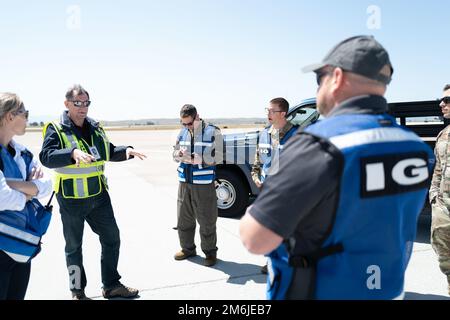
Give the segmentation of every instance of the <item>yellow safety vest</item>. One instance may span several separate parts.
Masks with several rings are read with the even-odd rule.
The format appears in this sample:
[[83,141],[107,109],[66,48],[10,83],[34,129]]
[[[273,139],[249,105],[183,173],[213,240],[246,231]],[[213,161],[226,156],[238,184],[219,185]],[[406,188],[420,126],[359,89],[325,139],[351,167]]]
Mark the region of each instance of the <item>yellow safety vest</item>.
[[[91,137],[91,146],[95,146],[99,152],[100,159],[94,162],[88,164],[80,163],[78,168],[75,164],[55,169],[54,184],[54,190],[57,194],[61,191],[64,198],[83,199],[95,196],[101,193],[104,185],[106,189],[108,188],[106,178],[104,174],[105,161],[109,161],[110,154],[109,141],[103,129],[99,126]],[[86,153],[91,154],[88,150],[89,145],[83,138],[79,139],[76,135],[69,131],[63,129],[57,121],[48,123],[43,130],[44,138],[49,125],[53,125],[59,137],[63,149],[68,148],[76,148]]]

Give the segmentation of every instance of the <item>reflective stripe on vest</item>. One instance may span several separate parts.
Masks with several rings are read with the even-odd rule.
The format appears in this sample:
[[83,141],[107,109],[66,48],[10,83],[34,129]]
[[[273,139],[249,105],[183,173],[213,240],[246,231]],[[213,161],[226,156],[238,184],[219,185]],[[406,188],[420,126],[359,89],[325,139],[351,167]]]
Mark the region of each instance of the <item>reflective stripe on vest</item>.
[[68,167],[56,168],[55,171],[56,173],[68,175],[84,175],[101,172],[102,174],[104,171],[104,165],[100,165],[102,166],[89,167],[85,167],[75,168]]
[[[72,147],[73,148],[79,148],[81,147],[74,138],[74,135],[70,134],[66,135],[67,138],[70,143],[70,144]],[[85,152],[84,149],[83,151]]]
[[34,235],[27,232],[0,222],[0,232],[7,235],[24,241],[35,245],[38,245],[40,241],[40,237]]

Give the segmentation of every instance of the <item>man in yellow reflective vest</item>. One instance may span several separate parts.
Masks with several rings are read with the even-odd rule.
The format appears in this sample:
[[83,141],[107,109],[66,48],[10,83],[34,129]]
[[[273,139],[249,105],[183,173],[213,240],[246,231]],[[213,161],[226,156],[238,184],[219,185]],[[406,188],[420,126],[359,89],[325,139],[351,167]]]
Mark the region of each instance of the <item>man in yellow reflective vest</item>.
[[132,146],[114,146],[108,139],[102,127],[95,121],[87,116],[90,104],[88,92],[81,85],[74,85],[67,91],[65,105],[68,110],[64,111],[59,121],[49,123],[43,128],[44,140],[42,149],[40,153],[40,159],[43,165],[55,170],[55,181],[54,188],[60,209],[66,246],[65,245],[66,261],[70,278],[70,289],[74,300],[88,299],[84,292],[87,282],[86,276],[82,261],[82,243],[84,224],[85,220],[95,233],[99,235],[102,250],[101,259],[101,271],[103,286],[102,294],[106,298],[120,297],[125,298],[135,298],[138,294],[138,290],[125,286],[119,281],[121,277],[117,270],[120,243],[119,230],[115,220],[104,172],[105,161],[124,161],[136,157],[143,159],[147,156],[133,150]]

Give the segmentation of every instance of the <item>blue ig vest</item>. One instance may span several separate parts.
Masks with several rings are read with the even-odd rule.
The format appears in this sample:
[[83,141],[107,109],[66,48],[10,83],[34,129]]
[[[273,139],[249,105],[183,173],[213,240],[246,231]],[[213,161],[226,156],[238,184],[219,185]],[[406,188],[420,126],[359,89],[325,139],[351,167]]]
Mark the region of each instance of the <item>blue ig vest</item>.
[[[23,210],[19,211],[0,211],[0,249],[20,256],[22,261],[26,260],[28,262],[40,252],[41,237],[44,235],[49,225],[51,217],[51,212],[44,208],[36,198],[27,202]],[[6,179],[14,179],[23,181],[24,179],[18,166],[9,152],[4,148],[0,146],[0,157],[1,169]],[[32,159],[32,154],[28,151],[23,151],[21,155],[25,162],[27,175],[31,172],[30,166]]]
[[[186,148],[191,154],[195,153],[203,157],[204,161],[208,163],[214,163],[214,135],[216,128],[215,126],[202,123],[202,130],[195,131],[196,136],[193,138],[187,128],[182,129],[178,137],[179,144],[181,148]],[[195,165],[180,163],[178,169],[178,179],[180,182],[184,182],[192,184],[211,184],[215,179],[215,166],[204,167],[200,165]]]
[[298,126],[293,126],[284,136],[280,141],[278,147],[275,149],[273,148],[272,143],[271,135],[269,132],[270,127],[266,128],[261,132],[259,136],[258,147],[259,156],[260,160],[263,165],[260,180],[263,183],[268,175],[269,170],[272,164],[272,159],[275,159],[281,152],[283,148],[285,143],[297,132]]
[[395,119],[387,115],[357,115],[353,114],[332,117],[312,125],[304,131],[309,134],[329,140],[343,154],[344,164],[340,184],[340,192],[332,229],[319,250],[303,256],[295,254],[295,247],[291,248],[285,243],[269,255],[275,268],[271,269],[273,281],[268,283],[268,299],[284,299],[289,288],[294,268],[315,268],[314,288],[310,288],[314,299],[393,299],[403,297],[404,274],[410,258],[416,234],[417,220],[424,203],[434,163],[433,151],[414,133],[396,124]]

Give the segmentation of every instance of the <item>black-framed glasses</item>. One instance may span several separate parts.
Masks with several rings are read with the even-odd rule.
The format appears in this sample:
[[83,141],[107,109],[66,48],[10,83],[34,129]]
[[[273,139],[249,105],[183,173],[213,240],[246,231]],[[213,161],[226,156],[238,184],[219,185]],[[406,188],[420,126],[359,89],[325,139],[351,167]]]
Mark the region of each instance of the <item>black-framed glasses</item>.
[[265,108],[265,110],[266,114],[270,114],[280,112],[284,112],[286,111],[276,110],[272,110],[268,108]]
[[91,103],[91,101],[90,100],[86,101],[70,100],[74,105],[76,107],[80,108],[84,106],[85,107],[89,107]]
[[450,104],[450,96],[446,96],[440,99],[439,100],[440,104],[443,103],[447,105],[448,104]]
[[24,117],[27,121],[29,117],[29,111],[24,109],[20,109],[22,110],[19,110],[15,112],[12,113],[16,116],[19,115],[24,115]]

